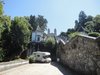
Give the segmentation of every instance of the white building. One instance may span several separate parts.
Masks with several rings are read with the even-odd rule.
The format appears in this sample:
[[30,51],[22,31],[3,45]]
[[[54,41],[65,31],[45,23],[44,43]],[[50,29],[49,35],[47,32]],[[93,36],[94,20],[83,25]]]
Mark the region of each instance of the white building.
[[41,29],[38,25],[36,31],[33,31],[32,34],[32,42],[40,42],[45,40],[49,37],[56,37],[57,36],[57,32],[55,28],[54,30],[54,33],[50,33],[50,29],[48,29],[48,33],[46,35],[42,29],[41,31]]
[[40,42],[44,40],[43,34],[44,34],[43,30],[40,30],[42,29],[38,26],[36,30],[37,31],[32,32],[32,42]]

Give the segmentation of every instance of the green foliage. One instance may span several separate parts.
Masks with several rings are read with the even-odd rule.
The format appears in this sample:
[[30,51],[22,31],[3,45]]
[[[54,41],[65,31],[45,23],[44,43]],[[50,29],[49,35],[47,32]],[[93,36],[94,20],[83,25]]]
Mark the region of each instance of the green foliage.
[[37,19],[36,17],[36,21],[37,27],[39,25],[42,30],[45,31],[47,27],[47,23],[48,23],[46,19],[42,16],[40,15],[38,15]]
[[67,36],[66,32],[62,32],[61,31],[60,36]]
[[30,38],[31,34],[30,25],[26,19],[22,17],[15,17],[14,20],[13,19],[11,25],[9,25],[9,23],[6,25],[11,27],[7,28],[9,27],[6,27],[6,28],[2,34],[2,40],[3,48],[5,49],[6,57],[7,58],[13,58],[21,55],[22,52],[27,49],[28,43],[30,42]]
[[83,29],[85,26],[87,16],[84,11],[81,11],[79,14],[79,21],[75,20],[75,30],[79,32],[83,32],[85,30]]
[[3,61],[4,59],[4,52],[2,48],[0,48],[0,61]]
[[12,21],[11,31],[11,35],[12,45],[15,51],[16,49],[22,51],[28,48],[27,47],[27,46],[30,41],[30,38],[31,32],[29,28],[30,28],[30,26],[28,22],[25,18],[21,17],[15,17],[13,23]]
[[99,37],[100,35],[100,33],[96,32],[92,32],[87,35],[94,37]]
[[54,37],[48,37],[45,43],[46,49],[47,51],[51,53],[51,59],[54,60],[56,59],[56,54],[57,46],[56,41]]
[[67,32],[68,35],[75,32],[75,29],[71,28],[73,29],[68,29]]
[[100,15],[96,15],[98,16],[94,17],[93,22],[94,20],[94,30],[95,32],[99,32],[100,34]]
[[[31,29],[32,29],[30,25],[27,20],[23,17],[16,17],[13,19],[15,20],[11,20],[10,16],[3,15],[5,16],[1,16],[0,23],[0,47],[2,47],[3,48],[5,53],[5,57],[8,58],[12,56],[20,54],[18,55],[20,55],[23,50],[27,49],[28,43],[29,43],[31,38],[30,39],[31,35]],[[12,21],[12,23],[10,22]]]
[[1,36],[2,33],[4,28],[2,24],[0,24],[0,41],[1,39],[2,34]]
[[87,21],[85,24],[85,32],[88,33],[95,31],[94,30],[94,25],[93,21]]
[[29,56],[28,60],[29,58],[29,63],[34,63],[35,62],[35,58],[34,55],[33,55]]
[[20,56],[22,52],[29,48],[29,44],[31,40],[31,36],[32,30],[35,31],[38,25],[39,25],[42,30],[44,31],[46,29],[47,25],[47,21],[44,17],[40,15],[37,17],[30,15],[32,16],[17,17],[17,16],[13,18],[15,19],[11,20],[11,17],[6,15],[3,15],[3,2],[4,1],[0,0],[0,62],[5,55],[5,58],[11,58],[9,57],[13,58],[14,56],[17,57],[17,55]]
[[68,38],[69,36],[69,40],[70,39],[74,37],[79,34],[81,34],[79,32],[76,32],[69,34]]
[[97,33],[95,34],[93,33],[98,32],[99,34],[100,32],[100,15],[95,16],[97,17],[92,17],[91,15],[87,16],[84,11],[81,11],[79,14],[79,19],[77,20],[75,20],[75,24],[74,29],[68,29],[67,32],[64,32],[68,35],[66,35],[68,38],[69,39],[73,37],[75,33],[76,35],[77,32],[81,32],[85,34],[90,34],[90,36],[93,34],[93,36],[98,36],[98,34]]
[[4,14],[3,13],[3,5],[1,0],[0,2],[0,15]]
[[55,47],[56,42],[54,38],[55,37],[48,37],[45,44],[46,44],[46,47],[51,50],[52,49]]
[[93,17],[91,15],[87,16],[87,19],[85,20],[89,21],[93,21]]
[[33,29],[33,31],[35,31],[38,25],[39,25],[39,26],[44,32],[46,30],[47,26],[47,21],[43,16],[39,15],[38,16],[38,17],[31,15],[28,17],[24,17],[27,21],[28,19],[28,21],[32,27]]
[[30,15],[29,19],[29,23],[30,23],[33,29],[33,31],[35,31],[37,27],[36,21],[36,17],[31,15]]

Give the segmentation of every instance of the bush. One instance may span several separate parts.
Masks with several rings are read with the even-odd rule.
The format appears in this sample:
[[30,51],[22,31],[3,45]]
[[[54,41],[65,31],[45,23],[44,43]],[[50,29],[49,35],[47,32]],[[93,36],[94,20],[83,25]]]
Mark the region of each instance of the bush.
[[55,37],[51,37],[47,38],[47,39],[45,43],[46,48],[47,46],[47,49],[53,49],[55,46],[56,42],[54,38]]
[[0,48],[0,61],[3,61],[4,57],[4,50],[3,52],[2,48]]
[[79,32],[75,32],[73,33],[72,33],[68,35],[69,39],[69,40],[76,36],[76,35],[81,34]]
[[100,33],[96,32],[91,32],[93,33],[89,33],[88,35],[94,37],[99,37],[100,35]]
[[31,55],[29,58],[29,63],[34,63],[35,62],[35,58],[34,55]]
[[47,52],[50,52],[51,54],[51,59],[54,60],[56,59],[56,52],[57,46],[56,41],[54,37],[48,37],[45,43],[46,48]]

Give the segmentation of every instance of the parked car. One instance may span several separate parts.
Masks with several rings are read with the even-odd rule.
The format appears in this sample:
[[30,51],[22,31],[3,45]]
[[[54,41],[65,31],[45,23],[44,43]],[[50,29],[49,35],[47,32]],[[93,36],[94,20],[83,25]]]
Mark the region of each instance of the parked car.
[[51,62],[50,53],[48,52],[42,52],[38,51],[36,52],[32,52],[34,53],[30,56],[29,61],[30,63],[35,62]]

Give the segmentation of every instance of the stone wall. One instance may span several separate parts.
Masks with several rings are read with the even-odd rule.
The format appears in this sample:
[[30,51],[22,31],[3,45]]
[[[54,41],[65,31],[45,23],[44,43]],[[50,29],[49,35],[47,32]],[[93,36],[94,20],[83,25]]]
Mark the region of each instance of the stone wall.
[[77,36],[73,38],[68,42],[64,45],[60,44],[59,43],[59,47],[57,51],[58,57],[60,58],[60,62],[65,65],[74,70],[88,75],[90,74],[91,75],[100,75],[100,38],[95,38],[83,35],[77,35]]

